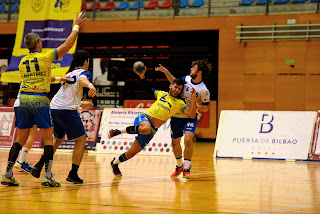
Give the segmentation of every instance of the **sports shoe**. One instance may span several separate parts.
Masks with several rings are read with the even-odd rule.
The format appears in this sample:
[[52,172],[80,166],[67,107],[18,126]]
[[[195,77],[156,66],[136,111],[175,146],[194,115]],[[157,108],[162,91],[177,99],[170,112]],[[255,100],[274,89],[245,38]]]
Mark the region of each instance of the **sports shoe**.
[[19,186],[20,184],[18,181],[17,182],[13,176],[12,176],[9,178],[7,178],[4,174],[2,177],[1,183],[2,185],[13,186]]
[[14,164],[14,168],[15,166],[18,170],[19,168],[19,172],[21,171],[27,173],[31,173],[31,172],[33,168],[29,166],[30,165],[26,162],[22,162],[22,163],[18,161]]
[[187,179],[191,179],[190,169],[184,169],[183,172],[183,178]]
[[184,165],[183,165],[180,167],[176,166],[175,172],[171,174],[171,177],[178,177],[183,171],[183,169]]
[[69,174],[67,178],[66,179],[67,181],[72,182],[76,184],[82,184],[83,182],[84,181],[80,178],[79,177],[76,173],[76,175],[74,175],[69,172]]
[[121,134],[121,131],[117,129],[111,129],[110,131],[109,129],[108,136],[109,139],[113,137]]
[[31,175],[36,178],[39,178],[40,176],[41,170],[36,167],[34,167],[31,172]]
[[122,175],[122,174],[118,166],[118,164],[113,164],[113,163],[115,159],[114,157],[113,160],[111,162],[111,166],[113,170],[113,174],[118,177],[121,177]]
[[46,176],[45,175],[42,181],[41,185],[45,186],[56,187],[60,187],[61,185],[60,183],[53,178],[53,176],[50,178],[49,178]]

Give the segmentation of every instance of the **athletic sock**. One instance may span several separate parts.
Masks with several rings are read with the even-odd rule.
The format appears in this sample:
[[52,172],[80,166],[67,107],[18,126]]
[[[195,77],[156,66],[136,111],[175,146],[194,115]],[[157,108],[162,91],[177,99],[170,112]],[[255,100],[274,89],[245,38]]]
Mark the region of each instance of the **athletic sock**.
[[42,155],[40,160],[38,162],[34,167],[38,168],[40,171],[41,171],[44,165],[44,155]]
[[70,174],[75,175],[79,174],[78,173],[79,165],[73,164],[72,165],[72,170],[71,168]]
[[185,159],[184,162],[184,169],[185,169],[189,170],[191,165],[191,160],[189,160]]
[[24,147],[22,147],[22,148],[19,160],[17,160],[21,163],[26,162],[27,161],[27,157],[30,150],[28,148]]
[[176,158],[177,166],[180,167],[183,165],[182,156],[180,158]]
[[12,170],[13,166],[16,161],[16,160],[18,157],[20,151],[22,147],[18,142],[15,142],[12,146],[10,150],[8,159],[7,166],[6,170],[5,175],[7,178],[11,177],[13,174]]
[[119,164],[127,160],[129,160],[125,157],[125,153],[122,154],[117,158],[113,161],[113,164]]
[[130,126],[126,127],[126,132],[129,134],[139,134],[139,126]]
[[46,145],[48,146],[44,146],[44,161],[45,165],[46,177],[51,178],[52,176],[51,169],[52,171],[53,157],[53,153],[54,155],[53,151],[54,149],[52,145]]

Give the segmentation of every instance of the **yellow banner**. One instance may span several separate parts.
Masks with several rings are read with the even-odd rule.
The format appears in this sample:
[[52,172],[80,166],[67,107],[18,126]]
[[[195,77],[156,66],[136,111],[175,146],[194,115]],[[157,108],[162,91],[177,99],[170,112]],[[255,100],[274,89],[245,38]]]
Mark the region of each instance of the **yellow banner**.
[[[31,32],[37,33],[41,38],[44,52],[56,48],[64,42],[71,32],[76,18],[76,13],[80,12],[82,0],[21,0],[20,3],[18,24],[14,47],[11,59],[7,69],[1,76],[1,81],[5,82],[16,83],[20,83],[20,74],[18,70],[19,62],[29,51],[25,46],[23,40],[25,35]],[[71,63],[73,54],[76,48],[76,42],[74,45],[65,56],[57,60],[52,63],[52,76],[65,76],[65,74],[68,70]]]

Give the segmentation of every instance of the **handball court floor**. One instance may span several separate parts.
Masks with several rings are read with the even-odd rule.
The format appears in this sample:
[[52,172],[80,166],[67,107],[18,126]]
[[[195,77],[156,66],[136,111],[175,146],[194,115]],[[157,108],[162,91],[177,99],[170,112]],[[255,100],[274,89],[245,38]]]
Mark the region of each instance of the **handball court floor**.
[[[0,213],[116,213],[155,213],[159,214],[194,213],[320,213],[320,162],[312,162],[304,161],[290,162],[271,160],[213,159],[214,143],[199,143],[194,144],[193,166],[192,170],[193,180],[186,180],[181,177],[171,180],[170,175],[175,167],[175,160],[173,156],[147,156],[139,155],[120,165],[123,175],[122,179],[113,176],[109,164],[115,154],[101,154],[91,153],[85,154],[79,170],[80,177],[84,179],[84,185],[76,185],[65,181],[71,166],[71,153],[58,151],[54,157],[53,173],[55,178],[61,182],[62,186],[57,188],[44,187],[40,185],[41,179],[37,179],[28,174],[20,173],[14,168],[14,174],[17,180],[21,182],[20,187],[12,187],[0,186]],[[9,150],[0,150],[0,170],[3,175],[5,168]],[[28,159],[30,163],[35,163],[41,156],[40,151],[30,152]]]

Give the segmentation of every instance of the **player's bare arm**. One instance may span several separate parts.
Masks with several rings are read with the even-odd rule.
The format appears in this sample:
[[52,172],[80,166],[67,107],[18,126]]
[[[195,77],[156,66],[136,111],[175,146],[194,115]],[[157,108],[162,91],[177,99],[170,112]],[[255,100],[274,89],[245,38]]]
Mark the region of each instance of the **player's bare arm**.
[[170,83],[172,83],[176,78],[168,71],[170,70],[168,70],[160,64],[159,63],[159,67],[157,67],[156,66],[155,71],[160,71],[165,74]]
[[60,58],[66,54],[73,46],[75,42],[78,35],[79,28],[80,28],[84,20],[85,21],[87,18],[85,12],[81,11],[79,15],[77,14],[75,24],[73,29],[71,33],[63,44],[62,44],[57,48],[58,58]]
[[98,95],[95,87],[92,83],[91,84],[89,80],[83,77],[80,77],[79,80],[79,82],[82,87],[86,87],[89,88],[88,96],[91,97],[97,96],[98,98]]
[[193,88],[191,93],[192,99],[191,106],[186,108],[183,113],[187,115],[188,116],[193,119],[194,118],[196,117],[196,107],[197,109],[196,102],[196,92],[194,88]]

